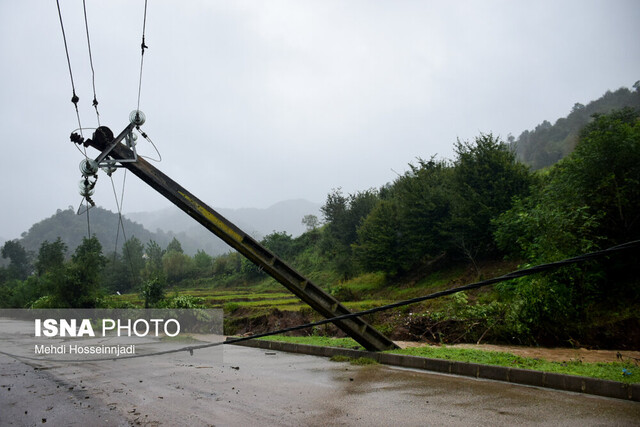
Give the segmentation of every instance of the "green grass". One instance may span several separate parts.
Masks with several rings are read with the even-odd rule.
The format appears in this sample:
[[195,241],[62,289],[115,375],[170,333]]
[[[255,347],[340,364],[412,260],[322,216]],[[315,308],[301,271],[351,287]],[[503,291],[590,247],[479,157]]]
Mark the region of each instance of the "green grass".
[[[640,383],[640,367],[630,363],[583,363],[578,361],[556,362],[518,356],[509,353],[456,348],[427,346],[388,351],[392,353],[472,363],[501,366],[525,369],[610,380],[628,383]],[[262,340],[272,341],[291,342],[301,344],[356,349],[363,349],[357,342],[350,338],[335,338],[315,336],[299,337],[277,336],[261,338]],[[632,375],[623,375],[623,369],[624,369]]]
[[[199,289],[182,289],[177,292],[170,290],[165,293],[168,298],[177,295],[187,295],[202,298],[204,305],[208,308],[227,308],[229,314],[240,308],[259,309],[278,309],[284,311],[299,311],[308,306],[298,298],[287,292],[254,292],[243,290],[235,290]],[[362,301],[344,302],[345,306],[351,310],[356,311],[364,310],[393,302],[392,300],[382,299],[367,299]],[[111,296],[115,301],[127,302],[141,307],[145,303],[140,295],[135,293]],[[360,285],[365,282],[370,283],[370,281],[363,279]],[[375,279],[377,276],[372,275]]]
[[342,283],[339,286],[350,289],[350,290],[354,291],[371,293],[373,291],[383,288],[386,282],[386,274],[381,272],[376,273],[366,273],[360,276],[351,279]]
[[376,299],[374,300],[366,300],[351,302],[343,302],[342,304],[346,307],[353,311],[361,311],[381,306],[389,304],[395,301],[390,300],[382,299]]
[[[229,303],[237,304],[240,307],[263,307],[284,308],[288,310],[295,311],[299,310],[304,304],[290,293],[286,292],[257,292],[233,290],[191,289],[182,289],[178,291],[174,290],[168,290],[165,295],[170,298],[176,295],[187,295],[202,298],[206,307],[211,308],[220,308]],[[142,306],[144,301],[138,293],[109,296],[116,301],[120,301]]]
[[364,348],[354,340],[350,338],[337,338],[321,336],[285,336],[276,335],[258,339],[269,341],[286,342],[291,343],[304,344],[327,347],[335,347],[353,349],[364,350]]
[[379,363],[373,359],[365,357],[353,358],[347,356],[335,355],[330,358],[330,361],[339,362],[348,362],[354,365],[363,366],[377,364]]
[[[583,363],[579,361],[554,362],[541,359],[528,358],[514,355],[510,353],[444,347],[420,347],[389,351],[392,353],[473,363],[501,366],[588,377],[611,380],[629,383],[640,382],[640,367],[627,363]],[[623,375],[623,369],[631,373],[629,376]]]

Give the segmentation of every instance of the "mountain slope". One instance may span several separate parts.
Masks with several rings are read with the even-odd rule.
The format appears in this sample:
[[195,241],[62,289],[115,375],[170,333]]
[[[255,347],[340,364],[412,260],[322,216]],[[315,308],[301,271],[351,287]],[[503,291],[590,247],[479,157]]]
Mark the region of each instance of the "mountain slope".
[[[163,248],[175,237],[180,241],[185,254],[193,255],[199,250],[203,250],[211,255],[218,255],[230,251],[229,246],[190,217],[177,208],[169,208],[161,211],[128,214],[123,216],[123,222],[126,238],[136,237],[144,244],[153,239]],[[259,239],[275,231],[284,231],[295,236],[302,234],[305,226],[300,222],[303,216],[309,214],[319,215],[320,205],[303,200],[292,200],[278,203],[266,209],[222,209],[218,211],[248,233]],[[54,242],[59,236],[69,249],[68,256],[72,253],[89,231],[86,215],[77,215],[72,208],[66,210],[58,209],[55,214],[33,225],[27,232],[23,233],[20,242],[27,250],[37,253],[43,241]],[[104,255],[120,250],[125,239],[119,226],[118,214],[96,206],[89,211],[89,222],[91,234],[95,234],[101,242]]]
[[585,105],[576,103],[567,117],[558,119],[553,125],[546,120],[531,131],[524,131],[512,144],[519,159],[534,169],[540,169],[552,165],[571,152],[575,148],[580,130],[591,121],[594,114],[606,114],[615,109],[630,107],[640,111],[640,81],[634,85],[634,91],[624,88],[620,88],[614,92],[608,91],[600,98]]
[[[310,214],[320,216],[320,204],[300,199],[279,202],[265,209],[253,208],[228,209],[224,208],[216,209],[217,212],[235,224],[245,232],[259,239],[275,231],[281,232],[283,231],[296,237],[305,231],[305,227],[301,221],[304,216]],[[130,213],[126,214],[127,217],[144,225],[147,229],[164,231],[183,234],[199,244],[200,248],[213,255],[226,252],[228,247],[221,241],[190,217],[176,207],[171,207],[159,211]]]
[[[37,253],[43,241],[54,242],[59,236],[69,249],[67,254],[70,255],[88,234],[87,215],[77,215],[72,208],[65,210],[58,209],[56,214],[33,225],[27,232],[23,233],[20,242],[25,249]],[[115,250],[120,251],[125,240],[122,231],[118,226],[119,222],[118,214],[96,206],[89,211],[89,221],[91,234],[97,236],[102,245],[104,254],[109,254]],[[195,253],[197,244],[190,239],[186,235],[161,232],[151,232],[141,225],[123,217],[123,223],[126,237],[131,238],[135,236],[144,244],[152,240],[156,241],[163,248],[176,236],[181,242],[187,253]]]

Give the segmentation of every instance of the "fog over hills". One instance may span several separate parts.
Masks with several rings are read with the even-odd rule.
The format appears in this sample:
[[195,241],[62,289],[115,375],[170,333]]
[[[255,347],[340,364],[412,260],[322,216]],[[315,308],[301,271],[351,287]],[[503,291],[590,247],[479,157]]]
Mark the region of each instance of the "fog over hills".
[[[144,245],[152,239],[165,248],[174,237],[179,240],[185,253],[192,256],[200,249],[213,256],[230,252],[229,246],[182,211],[176,207],[154,212],[137,212],[123,215],[122,222],[127,238],[137,237]],[[304,200],[290,200],[277,203],[269,208],[221,209],[216,211],[258,240],[275,231],[297,236],[306,231],[301,219],[308,214],[320,216],[320,205]],[[37,253],[43,241],[54,242],[59,236],[68,248],[67,256],[70,256],[88,232],[87,217],[83,215],[77,215],[73,207],[65,210],[58,209],[56,213],[32,225],[29,230],[22,233],[19,241],[28,252]],[[120,251],[125,238],[120,230],[118,214],[100,207],[96,207],[90,210],[90,231],[100,240],[105,254]],[[6,265],[8,260],[0,258],[0,265]]]
[[[241,229],[255,238],[260,239],[273,232],[287,232],[295,237],[305,232],[305,226],[301,223],[303,216],[311,214],[321,218],[320,208],[322,204],[300,199],[279,202],[267,208],[243,208],[237,209],[213,208],[220,214],[232,222]],[[170,207],[162,210],[149,212],[137,212],[124,214],[125,217],[142,225],[148,230],[155,232],[159,230],[175,233],[182,242],[181,236],[186,238],[183,246],[186,252],[194,252],[199,248],[212,255],[228,252],[229,248],[227,245],[182,211],[176,207]]]

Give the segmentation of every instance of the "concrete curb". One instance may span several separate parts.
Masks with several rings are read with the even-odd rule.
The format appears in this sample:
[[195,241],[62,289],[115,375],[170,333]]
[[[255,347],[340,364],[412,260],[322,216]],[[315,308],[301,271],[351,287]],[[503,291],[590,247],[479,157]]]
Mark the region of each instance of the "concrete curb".
[[541,387],[640,402],[640,384],[627,384],[614,381],[529,370],[454,361],[396,354],[372,352],[341,348],[316,346],[283,342],[260,340],[250,340],[237,343],[235,345],[271,350],[327,357],[339,355],[353,358],[368,357],[382,364],[478,378],[508,382],[518,384]]

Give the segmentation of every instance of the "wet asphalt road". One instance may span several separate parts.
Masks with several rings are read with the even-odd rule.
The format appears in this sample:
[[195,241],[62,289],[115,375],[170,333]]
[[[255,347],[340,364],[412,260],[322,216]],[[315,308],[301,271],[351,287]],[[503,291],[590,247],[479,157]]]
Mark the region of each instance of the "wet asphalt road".
[[393,368],[377,365],[360,367],[312,356],[282,353],[243,347],[225,346],[223,362],[209,350],[199,350],[192,356],[185,354],[159,356],[116,362],[98,362],[68,365],[39,362],[40,370],[5,356],[0,356],[0,425],[317,425],[393,425],[397,426],[442,425],[509,425],[558,425],[577,426],[600,425],[640,425],[640,404],[631,402],[488,381]]

